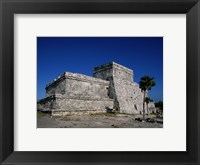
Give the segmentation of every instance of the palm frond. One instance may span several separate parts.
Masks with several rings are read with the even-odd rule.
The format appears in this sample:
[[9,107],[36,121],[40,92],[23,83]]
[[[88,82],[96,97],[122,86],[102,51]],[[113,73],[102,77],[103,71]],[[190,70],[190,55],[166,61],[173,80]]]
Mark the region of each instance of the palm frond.
[[154,77],[149,77],[151,76],[144,75],[140,80],[139,85],[142,91],[152,90],[151,89],[152,87],[156,85]]

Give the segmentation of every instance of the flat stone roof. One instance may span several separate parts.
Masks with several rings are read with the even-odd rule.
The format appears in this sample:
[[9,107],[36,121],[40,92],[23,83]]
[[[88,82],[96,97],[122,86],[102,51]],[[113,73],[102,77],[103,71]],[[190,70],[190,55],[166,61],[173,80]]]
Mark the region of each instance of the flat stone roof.
[[98,83],[105,84],[109,85],[109,81],[103,80],[102,79],[89,76],[87,76],[83,74],[69,72],[65,72],[59,76],[51,82],[46,85],[46,89],[47,88],[55,83],[56,83],[65,79],[71,79],[81,81],[89,82]]
[[65,78],[68,79],[76,79],[84,81],[84,80],[89,81],[103,83],[108,83],[109,85],[109,81],[103,80],[102,79],[89,76],[82,74],[77,73],[65,72]]
[[117,63],[112,61],[112,62],[107,63],[99,66],[98,67],[94,67],[93,71],[94,73],[97,72],[102,71],[106,69],[113,68],[119,68],[119,69],[124,71],[127,72],[131,73],[132,75],[133,71],[133,70],[126,67]]

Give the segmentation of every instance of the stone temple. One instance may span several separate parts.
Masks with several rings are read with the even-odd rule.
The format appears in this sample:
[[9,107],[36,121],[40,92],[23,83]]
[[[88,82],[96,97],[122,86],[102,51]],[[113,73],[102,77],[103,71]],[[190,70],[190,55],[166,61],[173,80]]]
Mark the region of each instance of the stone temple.
[[[143,114],[143,93],[136,82],[134,82],[134,74],[132,70],[114,62],[111,62],[100,66],[93,69],[93,77],[88,76],[81,74],[75,73],[65,72],[57,78],[50,83],[46,85],[46,97],[42,99],[37,101],[37,110],[51,112],[52,116],[57,116],[70,114],[87,113],[114,112],[124,113],[131,114]],[[148,106],[150,111],[155,109],[154,103],[152,101]],[[147,109],[146,105],[144,109]]]

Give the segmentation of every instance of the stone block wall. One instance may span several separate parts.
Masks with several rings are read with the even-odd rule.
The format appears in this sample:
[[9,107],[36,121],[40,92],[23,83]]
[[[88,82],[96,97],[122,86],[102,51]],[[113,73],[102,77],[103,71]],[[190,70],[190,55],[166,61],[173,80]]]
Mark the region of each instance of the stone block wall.
[[[132,70],[114,62],[111,62],[94,68],[93,73],[93,77],[88,76],[81,74],[65,72],[46,86],[46,97],[38,102],[38,110],[49,111],[53,112],[54,115],[58,115],[60,111],[61,112],[67,114],[73,112],[84,112],[88,111],[93,112],[103,112],[110,111],[111,109],[121,113],[136,114],[143,114],[143,93],[139,87],[139,86],[134,80],[133,70]],[[154,103],[150,103],[148,107],[151,112],[155,109]],[[147,109],[145,105],[145,110],[147,113]]]
[[65,98],[61,97],[63,98],[57,98],[56,101],[56,109],[60,111],[66,111],[64,110],[71,111],[86,111],[99,110],[106,112],[106,110],[114,108],[113,107],[113,101],[112,99],[98,100],[79,99],[71,99]]
[[39,101],[38,104],[38,110],[45,111],[51,111],[53,116],[55,115],[58,116],[63,114],[63,112],[65,112],[69,114],[72,112],[80,113],[81,112],[88,112],[88,111],[92,112],[96,111],[97,112],[107,112],[111,109],[113,109],[114,104],[112,99],[103,99],[99,100],[93,99],[94,100],[84,99],[74,99],[66,98],[62,96],[54,95],[56,96],[51,96]]
[[108,95],[109,81],[107,81],[100,79],[80,74],[66,72],[53,81],[46,86],[46,98],[42,99],[38,101],[38,110],[45,111],[50,111],[55,112],[52,114],[59,114],[59,112],[69,112],[92,111],[105,112],[108,110],[113,109],[114,104],[112,99],[110,99]]
[[56,95],[52,95],[47,97],[46,97],[42,99],[37,102],[37,110],[42,111],[48,112],[49,111],[53,111],[51,110],[56,108],[56,97],[59,97]]
[[109,79],[113,77],[113,63],[107,63],[109,64],[105,64],[94,68],[93,71],[93,77],[99,78],[105,80],[111,80]]
[[113,77],[115,77],[126,80],[127,81],[133,82],[134,81],[133,78],[134,77],[133,74],[133,70],[132,70],[121,65],[114,62],[110,62],[110,63],[105,64],[94,68],[93,71],[93,76],[97,78],[100,78],[105,80],[109,80]]
[[67,77],[66,78],[66,92],[65,96],[69,98],[86,99],[99,99],[108,98],[108,91],[109,83],[108,81],[104,81],[84,80],[71,79]]
[[116,95],[116,97],[118,101],[119,106],[119,110],[121,113],[136,114],[141,114],[143,110],[143,94],[140,89],[138,85],[136,83],[132,83],[128,81],[126,81],[116,78],[114,78],[114,83]]
[[99,66],[100,67],[95,67],[93,71],[93,76],[99,78],[103,79],[108,80],[110,81],[109,92],[109,97],[113,99],[114,99],[115,110],[121,113],[138,114],[142,113],[143,103],[143,94],[140,89],[138,84],[132,81],[134,80],[134,79],[132,70],[116,63],[112,62],[107,64]]
[[126,81],[132,82],[134,81],[133,76],[133,70],[130,69],[118,64],[113,62],[113,77]]
[[80,74],[74,73],[66,72],[60,76],[52,82],[46,85],[46,97],[56,94],[60,94],[68,98],[87,99],[96,99],[109,98],[108,95],[108,93],[109,81],[107,81],[100,79]]
[[59,94],[60,94],[64,95],[66,91],[65,87],[66,83],[65,76],[63,73],[62,75],[58,77],[59,78],[53,80],[51,83],[47,84],[45,90],[46,88],[46,97],[48,97],[52,95]]

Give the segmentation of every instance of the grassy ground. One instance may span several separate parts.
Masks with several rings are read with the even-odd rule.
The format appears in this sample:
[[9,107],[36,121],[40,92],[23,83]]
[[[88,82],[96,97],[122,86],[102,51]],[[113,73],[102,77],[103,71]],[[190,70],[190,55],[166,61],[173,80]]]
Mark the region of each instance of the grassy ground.
[[[37,119],[37,127],[40,128],[162,128],[164,124],[155,122],[155,123],[137,121],[136,118],[142,118],[142,116],[140,115],[130,115],[126,114],[110,113],[90,114],[80,115],[71,115],[60,117],[50,117],[50,114],[41,112],[38,112]],[[155,115],[149,115],[145,117],[153,119],[152,118],[156,119]]]

